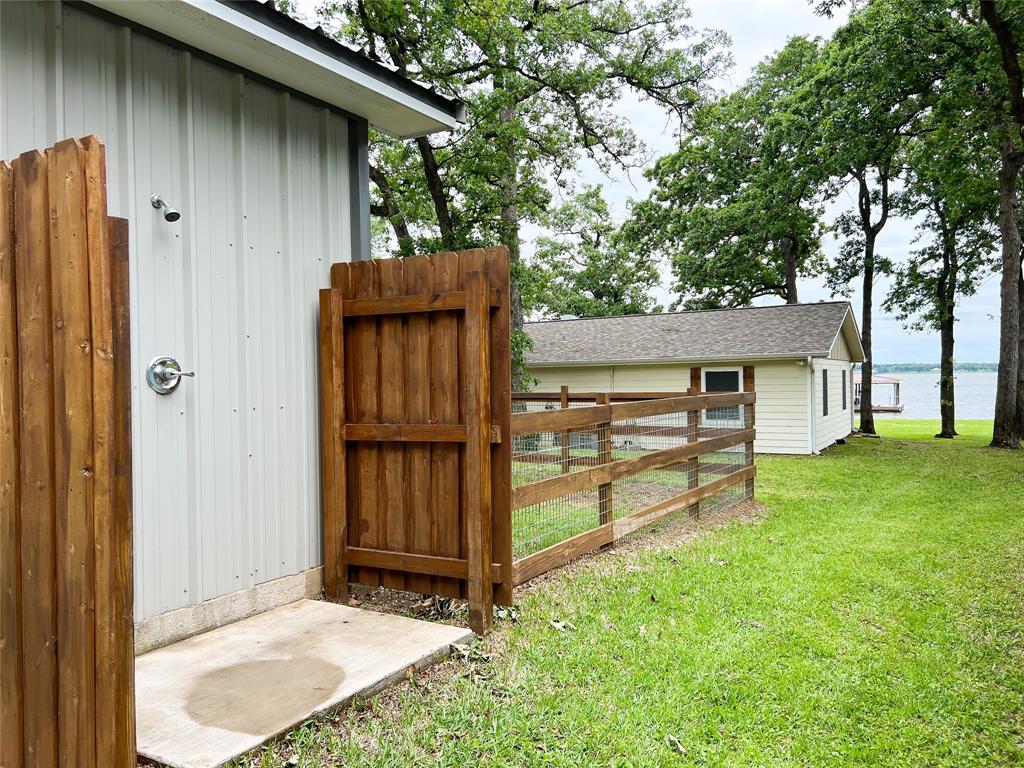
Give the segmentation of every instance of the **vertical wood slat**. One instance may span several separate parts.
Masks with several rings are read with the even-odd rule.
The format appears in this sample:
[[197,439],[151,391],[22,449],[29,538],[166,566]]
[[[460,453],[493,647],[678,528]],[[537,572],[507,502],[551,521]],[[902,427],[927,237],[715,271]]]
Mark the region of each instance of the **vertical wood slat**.
[[[755,366],[743,366],[743,392],[755,392]],[[755,417],[755,405],[751,403],[743,406],[745,429],[754,429]],[[754,441],[745,444],[745,466],[754,466]],[[751,500],[754,496],[754,485],[755,481],[753,476],[746,481],[746,496]]]
[[[689,411],[687,418],[691,441],[696,441],[700,439],[700,432],[701,410]],[[694,489],[700,485],[699,469],[699,456],[689,460],[687,468],[688,484],[688,489]],[[701,368],[690,367],[690,386],[687,390],[688,395],[698,395],[701,388]],[[686,509],[688,516],[695,519],[699,517],[700,509],[700,503],[699,500]]]
[[[612,424],[610,420],[600,424],[597,431],[597,437],[598,465],[611,464],[612,458],[611,438],[612,434]],[[612,482],[598,485],[599,525],[604,525],[611,522],[613,518],[613,509]],[[609,395],[605,393],[598,393],[595,398],[595,405],[608,405],[610,401]]]
[[[433,519],[432,547],[436,555],[460,558],[464,519],[461,512],[462,497],[460,480],[462,459],[459,446],[438,444],[431,447],[431,488],[430,501]],[[432,423],[453,424],[460,423],[459,409],[461,400],[459,358],[459,317],[453,312],[431,313],[430,346],[431,373],[429,382],[430,392],[430,415]],[[447,252],[433,255],[435,291],[442,292],[461,289],[462,285],[462,258],[460,254]],[[464,585],[450,579],[432,577],[433,591],[440,596],[457,597],[462,595]]]
[[[564,474],[570,471],[571,456],[570,447],[570,432],[567,429],[560,434],[561,454],[561,472]],[[560,405],[561,409],[569,409],[569,387],[566,385],[561,385],[560,390]]]
[[347,534],[346,487],[346,446],[342,440],[345,404],[344,391],[344,340],[343,291],[338,289],[322,289],[319,294],[320,308],[320,373],[322,434],[321,438],[322,506],[322,525],[324,568],[324,589],[327,600],[346,601],[348,596]]
[[[379,319],[379,419],[385,423],[398,423],[402,421],[405,394],[408,384],[405,374],[404,316],[399,315],[385,315]],[[377,448],[380,466],[379,477],[379,501],[383,526],[377,542],[390,551],[405,551],[405,445],[384,443]],[[383,298],[404,294],[403,259],[385,259],[378,262],[380,294]],[[403,590],[408,586],[405,573],[394,571],[381,571],[381,585],[389,588]]]
[[133,545],[131,423],[131,362],[129,256],[129,225],[127,219],[111,218],[107,222],[110,253],[113,313],[113,399],[114,405],[113,496],[106,536],[107,555],[113,563],[106,569],[110,579],[103,588],[111,591],[107,603],[109,614],[107,625],[114,636],[102,644],[113,657],[103,670],[97,663],[97,676],[111,675],[97,690],[97,701],[111,711],[96,723],[98,728],[109,727],[112,732],[108,765],[131,767],[136,760],[136,735],[134,681]]
[[[455,314],[457,335],[458,375],[453,384],[456,391],[456,402],[458,406],[458,423],[466,425],[467,437],[475,428],[473,413],[470,409],[468,389],[475,381],[470,369],[473,364],[468,358],[471,353],[468,340],[470,316],[468,307],[463,312]],[[461,558],[468,559],[470,547],[476,545],[469,539],[477,533],[470,531],[471,517],[470,503],[475,497],[469,486],[471,479],[468,474],[469,447],[466,443],[456,446],[459,457],[460,492],[458,518],[460,522],[459,552]],[[468,290],[470,273],[481,272],[486,283],[486,253],[481,249],[471,249],[455,254],[459,260],[459,290]],[[468,580],[461,584],[461,596],[469,601],[469,590],[471,586]],[[488,541],[494,535],[488,514]],[[488,393],[483,402],[489,416],[490,410]],[[485,334],[483,354],[488,354],[489,348]],[[483,321],[489,329],[488,313],[484,313]],[[470,613],[474,603],[470,600]],[[489,579],[484,579],[484,583],[490,584]]]
[[48,151],[49,191],[51,228],[53,348],[54,362],[54,421],[58,615],[57,625],[59,753],[62,766],[89,766],[95,762],[95,694],[92,683],[95,661],[95,580],[93,510],[94,455],[93,451],[92,378],[89,303],[89,282],[84,159],[79,141],[62,141]]
[[[379,368],[377,326],[377,317],[355,318],[344,325],[346,336],[345,342],[347,395],[350,399],[346,406],[346,417],[360,423],[375,423],[379,416]],[[354,475],[349,475],[355,517],[349,517],[349,543],[368,548],[379,548],[380,519],[378,490],[379,486],[380,453],[377,445],[361,443],[346,448],[354,464]],[[379,298],[379,282],[376,261],[352,263],[346,271],[348,282],[345,295],[351,298]],[[380,571],[375,568],[360,567],[358,571],[358,582],[373,587],[380,585]]]
[[[345,547],[358,546],[360,531],[358,501],[358,444],[340,443],[334,449],[343,453],[344,461],[338,461],[339,470],[344,468],[344,475],[337,480],[345,496],[344,508],[345,520]],[[342,424],[353,418],[356,395],[354,383],[355,375],[352,369],[352,362],[355,358],[355,328],[351,321],[343,321],[341,329],[342,336],[341,365],[343,388],[341,403]],[[348,263],[338,263],[331,266],[331,287],[341,292],[343,299],[351,297],[351,271]],[[349,565],[346,560],[348,582],[358,582],[360,570]]]
[[0,732],[0,764],[7,768],[23,768],[23,699],[22,676],[20,547],[21,543],[19,493],[19,424],[16,284],[14,270],[15,231],[14,226],[14,180],[12,167],[0,161],[0,602]]
[[512,605],[513,571],[513,538],[511,508],[512,479],[511,472],[512,447],[511,432],[511,364],[510,269],[508,248],[502,246],[486,249],[486,267],[491,290],[498,293],[498,306],[490,309],[490,362],[491,424],[499,429],[504,438],[491,446],[492,510],[492,560],[501,564],[504,581],[495,586],[494,601],[500,605]]
[[49,206],[47,158],[38,151],[23,154],[13,163],[15,179],[14,216],[17,235],[15,246],[15,271],[17,310],[21,466],[20,473],[23,675],[25,764],[45,768],[58,765],[57,750],[56,567],[54,505],[54,461],[51,290]]
[[92,488],[93,539],[95,544],[94,624],[95,648],[95,738],[96,760],[99,765],[117,765],[120,708],[114,705],[123,689],[120,634],[122,615],[120,580],[126,575],[118,563],[122,555],[117,520],[115,471],[117,440],[116,412],[119,404],[115,399],[115,352],[114,278],[106,200],[105,151],[102,143],[92,136],[81,141],[84,156],[88,282],[88,320],[91,343],[93,445]]
[[[432,554],[431,540],[432,514],[430,484],[431,445],[427,444],[413,444],[406,448],[407,473],[405,507],[407,519],[406,531],[408,551],[414,554]],[[406,377],[411,386],[406,386],[404,405],[406,423],[428,423],[430,416],[430,313],[416,313],[408,317],[406,325]],[[403,282],[406,295],[423,295],[433,292],[433,263],[429,256],[415,256],[404,260]],[[431,576],[411,573],[408,576],[408,587],[412,592],[427,593],[431,592]]]
[[465,336],[467,439],[466,446],[465,491],[467,499],[466,527],[468,534],[468,595],[471,627],[478,635],[487,632],[493,623],[493,586],[491,580],[491,554],[492,532],[491,509],[489,321],[488,282],[485,273],[474,270],[466,275],[466,303]]

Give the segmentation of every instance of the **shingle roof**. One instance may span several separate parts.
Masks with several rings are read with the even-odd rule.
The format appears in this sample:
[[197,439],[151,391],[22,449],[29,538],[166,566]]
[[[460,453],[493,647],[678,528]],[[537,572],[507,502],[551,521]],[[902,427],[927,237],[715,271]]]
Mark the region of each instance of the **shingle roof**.
[[[524,325],[533,342],[533,348],[526,356],[527,364],[576,364],[598,362],[657,361],[702,361],[827,356],[850,311],[850,304],[844,301],[717,310],[534,322]],[[856,334],[851,313],[848,327]]]

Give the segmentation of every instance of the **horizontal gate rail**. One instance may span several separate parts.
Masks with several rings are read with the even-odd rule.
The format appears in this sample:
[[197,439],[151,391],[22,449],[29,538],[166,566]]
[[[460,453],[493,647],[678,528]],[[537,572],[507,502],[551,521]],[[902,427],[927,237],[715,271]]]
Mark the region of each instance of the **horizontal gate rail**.
[[[390,314],[403,314],[441,311],[462,310],[466,308],[466,291],[451,291],[443,293],[425,294],[379,298],[349,299],[344,300],[343,309],[344,315],[348,317],[375,316]],[[500,300],[500,293],[494,289],[487,293],[489,306],[498,307]]]
[[[441,442],[464,443],[467,438],[466,426],[461,424],[347,424],[343,428],[343,439],[348,441],[383,442]],[[501,432],[500,425],[491,425],[489,429],[489,442],[494,443],[501,443]]]
[[[347,551],[349,563],[353,565],[404,571],[435,576],[463,579],[468,579],[469,563],[468,559],[399,553],[369,548],[349,547]],[[504,566],[499,563],[491,563],[492,583],[504,582]]]

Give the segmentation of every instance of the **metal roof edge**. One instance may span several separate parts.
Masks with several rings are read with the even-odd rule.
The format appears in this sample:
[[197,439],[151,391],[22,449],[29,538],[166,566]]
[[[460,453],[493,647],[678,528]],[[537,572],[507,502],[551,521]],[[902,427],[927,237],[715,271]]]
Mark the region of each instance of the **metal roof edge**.
[[[464,102],[443,96],[280,12],[254,0],[177,0],[173,2],[132,2],[128,0],[64,0],[70,6],[76,6],[170,44],[347,116],[367,117],[373,126],[391,135],[409,138],[453,128],[466,120]],[[377,120],[362,111],[352,99],[338,97],[354,86],[376,93],[381,99],[376,108]],[[241,35],[230,39],[230,44],[211,44],[209,31],[197,18],[224,23]],[[245,35],[282,54],[273,58],[244,47]],[[301,62],[309,71],[287,74],[289,57],[291,62]],[[190,28],[179,9],[188,8],[193,17]]]
[[221,4],[227,6],[300,42],[305,45],[340,61],[415,98],[426,102],[449,115],[454,120],[463,124],[466,120],[466,107],[462,101],[445,96],[418,82],[397,72],[336,40],[318,28],[311,28],[276,8],[271,0],[264,2],[257,0],[215,0]]

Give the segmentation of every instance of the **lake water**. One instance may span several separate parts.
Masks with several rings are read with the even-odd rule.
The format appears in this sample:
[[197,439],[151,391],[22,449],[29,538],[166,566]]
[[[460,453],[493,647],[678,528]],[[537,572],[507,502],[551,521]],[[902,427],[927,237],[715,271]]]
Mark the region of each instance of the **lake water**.
[[[937,371],[929,373],[901,373],[887,374],[901,379],[901,397],[905,410],[899,414],[876,413],[874,418],[939,419],[939,375]],[[956,417],[960,419],[980,419],[987,420],[993,418],[997,374],[993,372],[962,372],[956,374],[955,387]],[[875,385],[880,392],[873,399],[877,402],[884,402],[890,388],[886,385]]]

